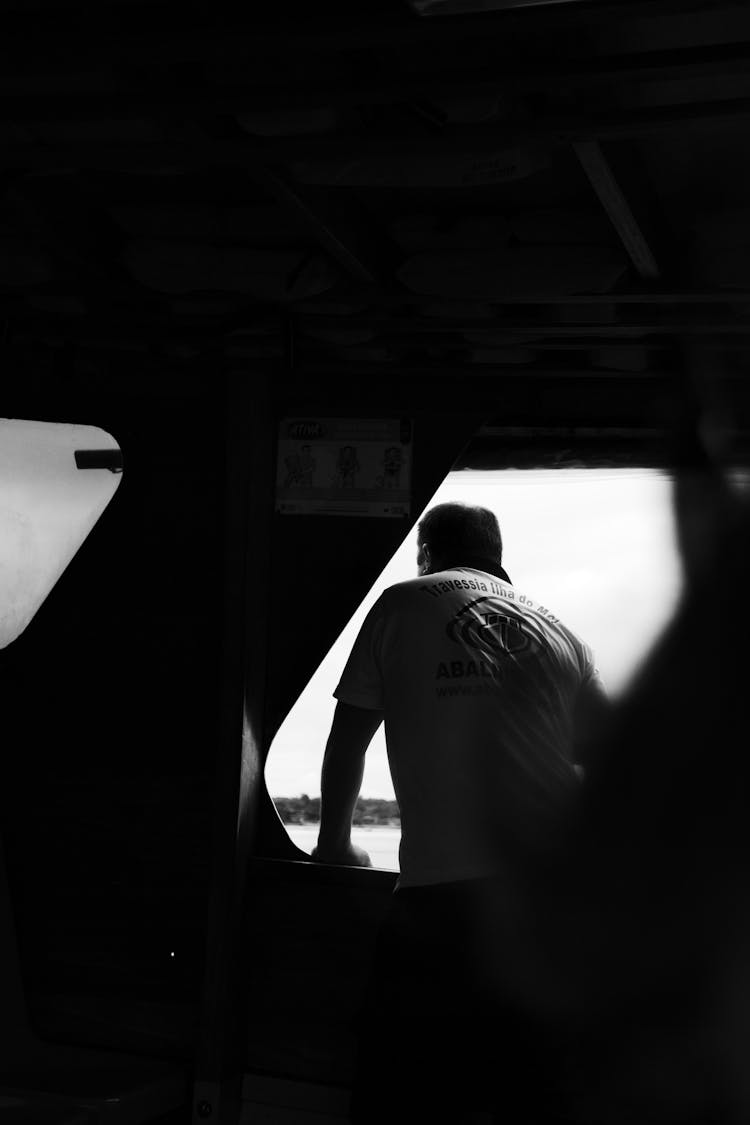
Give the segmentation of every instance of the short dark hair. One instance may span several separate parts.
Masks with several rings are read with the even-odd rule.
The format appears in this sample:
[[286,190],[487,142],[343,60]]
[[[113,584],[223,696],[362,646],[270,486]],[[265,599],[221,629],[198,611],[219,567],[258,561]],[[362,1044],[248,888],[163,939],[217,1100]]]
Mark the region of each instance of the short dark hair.
[[500,567],[502,560],[503,543],[497,518],[493,512],[486,508],[456,502],[436,505],[426,513],[418,525],[418,537],[420,542],[427,545],[433,558],[447,568],[451,566],[469,565],[473,560],[487,560]]

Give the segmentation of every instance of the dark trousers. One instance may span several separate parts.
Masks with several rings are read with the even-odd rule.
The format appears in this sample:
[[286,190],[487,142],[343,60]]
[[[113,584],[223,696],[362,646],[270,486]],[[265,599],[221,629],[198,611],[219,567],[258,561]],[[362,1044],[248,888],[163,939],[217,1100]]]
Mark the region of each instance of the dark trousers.
[[369,983],[358,1020],[358,1069],[353,1090],[351,1120],[356,1125],[468,1122],[481,1110],[517,1125],[545,1125],[566,1119],[558,1090],[559,1037],[499,986],[494,958],[504,956],[483,931],[496,889],[490,882],[474,881],[400,890],[395,892],[392,907],[379,935]]

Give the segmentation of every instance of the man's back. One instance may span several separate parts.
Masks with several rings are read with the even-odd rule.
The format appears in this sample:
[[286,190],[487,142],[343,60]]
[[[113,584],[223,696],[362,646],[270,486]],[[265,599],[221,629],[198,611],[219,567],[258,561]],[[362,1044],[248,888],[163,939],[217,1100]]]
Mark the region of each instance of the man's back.
[[492,574],[461,566],[389,587],[371,611],[356,642],[335,695],[347,704],[384,711],[389,761],[402,821],[401,887],[456,881],[496,874],[499,864],[514,853],[534,854],[546,845],[578,782],[570,756],[574,710],[581,691],[601,691],[590,650],[547,610]]
[[[391,772],[402,818],[401,879],[378,937],[363,1014],[358,1067],[350,1115],[357,1125],[421,1121],[451,1123],[503,1101],[503,1116],[536,1123],[558,1120],[554,1103],[559,1082],[557,1046],[518,985],[531,963],[535,982],[539,965],[526,954],[539,920],[528,911],[532,889],[544,885],[554,867],[545,863],[578,787],[571,746],[577,705],[590,699],[593,711],[601,708],[603,694],[589,649],[545,609],[512,587],[502,566],[503,544],[497,517],[487,508],[449,503],[430,509],[418,523],[416,564],[420,578],[387,589],[364,621],[335,695],[338,699],[321,774],[321,824],[315,860],[366,866],[370,857],[351,843],[351,822],[370,739],[384,717]],[[395,1106],[389,1076],[396,1072],[403,1078]]]

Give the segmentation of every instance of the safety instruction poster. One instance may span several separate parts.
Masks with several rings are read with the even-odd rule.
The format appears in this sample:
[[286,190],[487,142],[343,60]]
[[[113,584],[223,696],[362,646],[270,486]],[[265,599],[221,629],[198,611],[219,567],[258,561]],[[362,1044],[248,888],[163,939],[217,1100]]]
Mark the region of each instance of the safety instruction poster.
[[412,422],[408,419],[299,418],[282,419],[279,435],[276,492],[276,511],[286,515],[303,514],[402,518],[410,515]]

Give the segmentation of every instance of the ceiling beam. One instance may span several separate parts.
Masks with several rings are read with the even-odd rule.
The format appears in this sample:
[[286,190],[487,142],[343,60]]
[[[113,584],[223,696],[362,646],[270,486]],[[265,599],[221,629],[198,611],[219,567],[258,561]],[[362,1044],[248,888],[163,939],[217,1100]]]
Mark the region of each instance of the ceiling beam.
[[[362,158],[415,157],[492,153],[534,142],[553,146],[583,142],[655,136],[681,128],[750,117],[750,97],[736,98],[604,113],[596,116],[580,115],[468,127],[449,126],[433,134],[422,131],[397,135],[362,135],[354,132],[262,139],[262,155],[265,162],[283,162],[357,156]],[[103,137],[102,143],[60,140],[3,145],[0,149],[0,167],[31,170],[73,166],[82,169],[123,171],[172,170],[179,172],[212,167],[251,167],[259,163],[258,147],[254,139],[156,140],[148,145],[141,142],[107,144]]]
[[516,337],[520,346],[537,338],[556,337],[562,339],[642,339],[651,336],[673,336],[677,333],[686,335],[740,337],[750,336],[750,323],[725,320],[688,320],[642,321],[632,324],[568,323],[513,321],[502,319],[457,319],[453,321],[444,318],[408,317],[391,317],[359,315],[339,316],[302,314],[297,317],[298,329],[304,332],[305,328],[329,330],[372,330],[381,335],[432,335],[469,334]]
[[392,281],[395,271],[404,256],[398,254],[385,233],[373,230],[372,221],[357,213],[354,203],[338,199],[334,205],[319,191],[297,184],[284,171],[258,164],[247,170],[253,181],[263,187],[287,213],[291,221],[313,238],[322,249],[354,280],[364,285],[374,285],[381,281]]
[[[77,62],[85,57],[110,57],[186,61],[205,58],[212,51],[218,60],[234,57],[241,51],[335,50],[495,39],[506,40],[511,31],[536,37],[541,30],[557,31],[579,26],[611,25],[620,19],[630,25],[640,17],[692,15],[696,0],[603,0],[577,8],[538,6],[508,11],[449,18],[417,19],[407,9],[384,11],[384,5],[373,5],[377,18],[365,6],[332,13],[321,4],[314,19],[285,19],[282,3],[265,9],[278,17],[273,20],[259,18],[260,8],[246,5],[246,15],[227,27],[226,13],[218,9],[214,23],[207,21],[205,6],[173,2],[131,6],[128,20],[123,19],[121,6],[99,2],[61,4],[59,0],[3,0],[4,31],[3,44],[11,55],[31,42],[37,52],[48,50],[51,57]],[[746,8],[745,0],[715,0],[712,6],[714,13],[727,19]],[[61,8],[66,15],[47,28],[40,16],[60,16]],[[69,30],[79,19],[87,29],[85,37]]]
[[[460,336],[467,334],[500,338],[507,336],[509,342],[490,345],[499,348],[518,346],[534,348],[540,342],[583,342],[593,347],[600,345],[653,347],[679,336],[705,340],[711,346],[745,348],[750,340],[750,323],[702,320],[643,321],[636,324],[573,324],[513,322],[498,320],[458,320],[451,322],[436,318],[342,316],[295,314],[295,326],[300,334],[316,330],[327,331],[370,330],[378,337]],[[278,328],[264,310],[258,323],[248,311],[243,325],[254,335],[242,336],[243,318],[236,315],[222,321],[202,324],[187,324],[174,319],[166,308],[162,316],[152,307],[114,307],[107,301],[107,291],[104,287],[96,314],[103,323],[128,327],[133,336],[157,333],[162,339],[223,339],[225,344],[247,342],[260,344],[278,333]],[[0,295],[0,309],[13,320],[54,324],[81,333],[91,332],[92,324],[86,317],[47,314],[27,305],[16,295]]]
[[626,197],[597,141],[575,142],[573,148],[592,187],[614,227],[638,274],[646,281],[653,281],[659,278],[661,270]]
[[[518,306],[567,306],[571,307],[632,305],[653,306],[670,306],[725,305],[734,307],[739,304],[750,305],[750,290],[649,290],[642,292],[621,292],[586,294],[507,295],[502,297],[496,295],[472,297],[466,304],[489,304],[495,309]],[[421,315],[418,306],[424,302],[439,302],[440,298],[403,292],[395,292],[379,287],[366,287],[358,290],[347,286],[345,300],[366,302],[369,308],[414,308],[416,315]],[[84,297],[84,292],[78,289],[75,282],[53,281],[23,287],[23,294],[46,297]],[[298,310],[301,316],[332,315],[325,312],[325,304],[337,297],[328,290],[317,298],[304,298],[305,310]],[[0,296],[18,295],[22,291],[17,287],[0,284]],[[221,299],[231,303],[236,297],[228,291]],[[339,323],[345,327],[349,313],[341,313]],[[322,303],[319,311],[313,307],[318,299]],[[239,295],[246,302],[246,295]]]
[[657,382],[671,377],[668,371],[657,370],[631,371],[585,367],[558,368],[528,365],[473,364],[442,360],[426,361],[422,359],[404,361],[398,365],[368,360],[351,360],[323,357],[319,360],[301,357],[296,368],[298,376],[314,375],[327,376],[348,375],[353,378],[359,375],[398,379],[404,374],[430,379],[434,376],[444,375],[462,379],[495,379],[500,375],[503,381],[513,379],[528,381],[536,379],[565,384],[585,381],[601,384],[620,381],[624,384]]
[[[725,305],[750,304],[750,290],[698,290],[686,291],[654,289],[642,292],[619,292],[588,294],[505,295],[472,296],[470,304],[487,304],[499,308],[507,306],[553,306],[642,305],[649,306],[672,305]],[[359,293],[352,291],[348,296],[370,301],[373,306],[394,307],[417,305],[426,300],[439,301],[439,298],[424,297],[414,294],[363,291]],[[324,293],[319,300],[324,303],[328,297]]]
[[[164,82],[161,88],[149,89],[133,84],[117,90],[95,88],[71,92],[63,88],[42,94],[13,93],[0,97],[0,120],[22,123],[86,120],[131,120],[138,117],[175,112],[200,115],[308,108],[390,104],[420,98],[478,95],[504,91],[523,92],[568,86],[584,86],[632,81],[642,82],[750,72],[750,41],[736,43],[601,56],[546,60],[540,64],[538,56],[499,58],[491,70],[458,69],[413,77],[400,73],[373,78],[333,78],[320,82],[226,85],[219,86],[197,80]],[[12,89],[14,74],[26,91],[34,71],[21,50],[14,60],[11,56],[4,67],[4,90]],[[244,59],[252,76],[252,54]],[[92,84],[102,66],[98,59],[98,71],[92,77]]]

